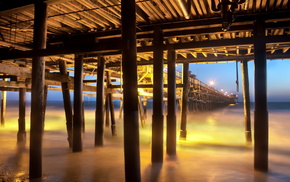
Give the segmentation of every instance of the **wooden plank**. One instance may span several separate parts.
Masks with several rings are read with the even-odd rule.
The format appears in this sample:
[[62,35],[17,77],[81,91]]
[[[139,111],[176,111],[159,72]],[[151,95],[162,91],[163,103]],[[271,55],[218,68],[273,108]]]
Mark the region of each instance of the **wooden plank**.
[[6,64],[4,63],[0,63],[0,73],[22,77],[26,77],[31,78],[31,74],[32,70],[30,68],[20,67],[13,65]]
[[[32,0],[19,1],[17,0],[13,0],[11,1],[3,1],[1,2],[0,11],[0,16],[2,15],[6,15],[6,16],[14,13],[18,13],[19,12],[33,9],[34,3],[36,1]],[[49,5],[56,4],[68,1],[69,0],[44,0],[44,3],[49,4]]]
[[[31,75],[32,69],[23,67],[15,66],[16,65],[11,65],[3,63],[0,63],[0,73],[6,74],[9,75],[17,76],[27,78],[31,78]],[[68,76],[69,75],[62,75],[58,73],[45,73],[45,79],[50,80],[62,82],[73,82],[73,78]]]
[[[71,48],[67,47],[63,48],[53,48],[40,50],[26,51],[11,51],[6,53],[2,53],[0,60],[12,59],[25,58],[29,58],[33,55],[40,56],[46,56],[57,55],[70,54],[75,52],[82,53],[90,53],[92,57],[96,53],[102,53],[102,55],[117,55],[122,53],[120,52],[121,46],[121,41],[114,41],[107,44],[107,47],[102,44],[96,44],[86,47],[86,46]],[[197,44],[195,42],[181,43],[177,43],[173,45],[175,50],[185,49],[206,48],[210,48],[224,46],[231,46],[252,45],[254,40],[250,37],[246,38],[227,39],[219,40],[215,40],[201,41]],[[275,36],[265,37],[266,43],[277,43],[290,42],[290,35],[279,35]],[[149,52],[153,51],[153,46],[144,46],[137,48],[138,53]],[[167,49],[167,46],[164,45],[164,49]]]

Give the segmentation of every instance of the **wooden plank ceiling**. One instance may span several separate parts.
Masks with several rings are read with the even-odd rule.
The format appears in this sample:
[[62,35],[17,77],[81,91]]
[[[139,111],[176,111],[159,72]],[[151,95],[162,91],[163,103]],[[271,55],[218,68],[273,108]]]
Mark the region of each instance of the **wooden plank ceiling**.
[[[164,33],[165,51],[169,45],[173,45],[177,52],[177,61],[201,62],[216,61],[228,61],[246,59],[252,59],[253,53],[253,22],[258,16],[266,19],[267,52],[270,59],[283,58],[289,58],[290,37],[290,0],[237,0],[241,2],[234,10],[236,14],[236,18],[227,32],[222,29],[222,12],[218,9],[222,0],[136,0],[137,21],[136,25],[138,33],[137,35],[138,57],[139,64],[149,64],[153,62],[152,43],[154,26],[160,26]],[[52,70],[58,70],[57,59],[65,59],[71,67],[73,63],[74,53],[85,53],[86,62],[85,69],[89,72],[95,69],[98,56],[102,54],[106,60],[107,66],[119,66],[121,59],[120,49],[121,41],[121,0],[46,0],[48,7],[48,43],[46,51],[36,53],[32,51],[34,17],[33,0],[22,1],[10,0],[0,0],[0,49],[3,62],[14,64],[30,64],[32,54],[42,55],[46,56],[47,67]],[[166,50],[163,55],[166,59]]]

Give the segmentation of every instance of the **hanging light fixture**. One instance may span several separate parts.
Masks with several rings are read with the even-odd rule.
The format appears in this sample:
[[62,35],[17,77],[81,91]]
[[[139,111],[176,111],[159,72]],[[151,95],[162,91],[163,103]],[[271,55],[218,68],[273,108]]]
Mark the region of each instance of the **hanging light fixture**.
[[212,0],[212,10],[215,11],[220,11],[221,15],[222,23],[222,29],[223,31],[227,31],[229,30],[231,25],[234,21],[236,18],[236,10],[238,7],[238,5],[243,3],[247,0],[231,0],[233,1],[227,0],[223,0],[217,5],[216,6],[215,0]]

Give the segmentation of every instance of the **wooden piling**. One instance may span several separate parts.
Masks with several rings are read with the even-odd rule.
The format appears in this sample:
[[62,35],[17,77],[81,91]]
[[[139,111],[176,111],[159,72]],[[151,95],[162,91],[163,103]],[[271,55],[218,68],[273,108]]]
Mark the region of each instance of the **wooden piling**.
[[1,126],[4,126],[5,124],[6,113],[7,103],[7,93],[6,91],[2,91],[1,100]]
[[176,68],[175,51],[171,46],[168,50],[167,58],[168,62],[168,97],[167,101],[168,99],[167,105],[168,103],[167,112],[167,131],[166,150],[168,155],[175,155],[176,153]]
[[119,112],[119,119],[123,118],[122,117],[123,109],[123,98],[120,98]]
[[[67,138],[69,145],[70,149],[72,146],[72,125],[73,121],[72,106],[70,95],[69,87],[69,83],[67,82],[63,82],[61,83],[62,91],[64,106],[65,114],[66,118],[66,122],[67,134],[68,137]],[[65,75],[69,74],[67,72],[67,70],[66,61],[62,60],[59,60],[59,64],[60,74]]]
[[105,100],[105,111],[106,115],[105,126],[108,127],[109,127],[110,121],[110,111],[109,100],[109,96],[107,93]]
[[[29,176],[31,179],[40,178],[42,177],[42,142],[43,128],[44,126],[43,121],[44,115],[43,117],[44,112],[43,103],[45,98],[44,94],[45,68],[45,62],[44,57],[33,57],[32,62],[32,78],[31,101],[31,117],[30,134],[29,167]],[[46,47],[47,19],[47,6],[42,0],[38,0],[35,2],[34,21],[33,46],[33,50],[43,49],[47,48]]]
[[96,120],[95,127],[95,146],[103,146],[103,136],[104,118],[104,82],[105,60],[104,58],[100,56],[98,60],[97,80],[97,94],[96,111],[95,122]]
[[188,103],[188,93],[189,75],[189,63],[183,63],[183,87],[182,102],[181,119],[180,136],[181,139],[186,139],[187,132],[186,127],[187,121]]
[[255,103],[254,126],[254,166],[256,170],[263,171],[268,171],[268,121],[267,100],[267,96],[266,63],[266,54],[265,31],[265,24],[264,20],[258,19],[254,23],[254,54],[255,74],[254,72],[255,80]]
[[121,1],[121,10],[122,32],[122,39],[123,43],[122,50],[122,58],[123,80],[124,85],[123,88],[124,97],[123,101],[124,109],[124,135],[125,175],[125,179],[127,182],[132,181],[137,182],[141,181],[140,168],[140,155],[139,136],[138,113],[138,101],[137,78],[137,59],[136,36],[136,7],[135,0],[128,0],[126,1]]
[[153,104],[152,127],[152,154],[151,159],[152,163],[163,162],[163,107],[163,67],[164,63],[163,56],[163,35],[162,31],[159,27],[155,27],[154,31],[153,48],[153,55],[154,59],[153,66]]
[[143,128],[147,127],[145,125],[145,116],[143,111],[143,107],[142,103],[141,98],[142,97],[138,96],[138,104],[139,116],[142,128]]
[[47,101],[48,89],[48,85],[44,85],[44,98],[42,103],[43,111],[43,117],[42,120],[44,124],[45,118],[46,109]]
[[26,105],[26,89],[24,88],[19,88],[19,114],[18,125],[17,142],[25,142],[26,140],[26,130],[25,125]]
[[244,110],[245,131],[245,136],[247,144],[247,145],[251,145],[252,141],[251,124],[250,106],[250,101],[249,88],[248,71],[248,61],[244,60],[245,61],[241,61],[242,73],[243,94]]
[[83,55],[75,55],[75,64],[74,83],[74,106],[73,125],[73,134],[72,151],[75,152],[81,152],[82,150],[82,136],[83,128],[82,130],[83,124],[83,105],[82,107],[83,101]]
[[[116,128],[115,114],[114,111],[114,103],[113,99],[112,90],[109,90],[108,97],[108,104],[110,112],[111,124],[111,131],[113,136],[116,136],[117,135]],[[107,85],[110,86],[111,86],[111,73],[107,71]]]

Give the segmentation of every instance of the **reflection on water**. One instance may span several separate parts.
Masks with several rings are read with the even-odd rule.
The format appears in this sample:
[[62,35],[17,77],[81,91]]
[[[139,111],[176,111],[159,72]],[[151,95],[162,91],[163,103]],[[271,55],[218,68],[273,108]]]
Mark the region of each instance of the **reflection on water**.
[[[276,104],[269,106],[270,136],[269,173],[261,173],[253,170],[253,149],[246,146],[244,135],[243,106],[240,104],[213,111],[193,113],[189,113],[187,129],[188,140],[177,140],[177,156],[171,157],[165,155],[163,164],[151,164],[151,121],[146,122],[147,128],[140,128],[141,171],[142,181],[170,182],[181,181],[185,182],[198,181],[256,181],[283,182],[290,181],[290,148],[289,141],[290,135],[288,131],[290,127],[290,106],[285,105]],[[48,182],[52,181],[99,182],[124,181],[123,139],[122,120],[117,119],[118,136],[112,138],[110,128],[105,128],[104,147],[94,148],[94,115],[93,105],[88,105],[85,112],[86,126],[86,131],[84,135],[84,151],[79,153],[72,153],[68,147],[65,124],[65,117],[62,106],[49,104],[46,114],[45,132],[43,139],[43,179],[38,181]],[[0,181],[28,181],[28,160],[29,138],[27,138],[27,144],[16,144],[17,126],[17,106],[13,105],[8,108],[6,127],[0,127]],[[147,119],[152,114],[149,110]],[[29,122],[27,122],[27,130],[29,130]],[[180,117],[178,112],[178,122]],[[29,137],[29,131],[26,136]]]

